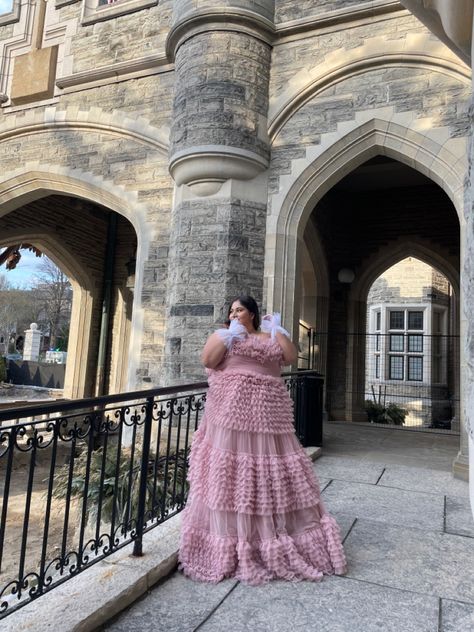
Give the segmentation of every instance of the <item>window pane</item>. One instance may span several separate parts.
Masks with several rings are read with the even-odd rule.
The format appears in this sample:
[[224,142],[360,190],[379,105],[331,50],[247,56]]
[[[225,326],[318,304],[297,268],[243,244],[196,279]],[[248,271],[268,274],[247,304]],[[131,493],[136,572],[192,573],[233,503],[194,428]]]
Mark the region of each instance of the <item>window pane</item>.
[[404,362],[403,356],[389,356],[389,379],[399,380],[403,380]]
[[408,380],[413,381],[422,381],[423,377],[423,357],[408,357]]
[[402,311],[391,311],[390,314],[390,329],[404,329],[404,312]]
[[2,15],[10,13],[13,11],[13,0],[0,0],[0,15]]
[[408,337],[408,351],[411,352],[423,352],[423,336],[421,335],[411,335],[411,333]]
[[404,335],[392,334],[390,336],[390,351],[399,351],[403,352],[404,350]]
[[376,351],[380,351],[380,336],[378,333],[376,336]]
[[376,323],[375,327],[376,331],[380,331],[381,327],[381,314],[380,312],[376,312]]
[[408,311],[408,329],[423,329],[423,311]]
[[380,357],[381,356],[377,355],[375,357],[375,377],[378,378],[380,377]]

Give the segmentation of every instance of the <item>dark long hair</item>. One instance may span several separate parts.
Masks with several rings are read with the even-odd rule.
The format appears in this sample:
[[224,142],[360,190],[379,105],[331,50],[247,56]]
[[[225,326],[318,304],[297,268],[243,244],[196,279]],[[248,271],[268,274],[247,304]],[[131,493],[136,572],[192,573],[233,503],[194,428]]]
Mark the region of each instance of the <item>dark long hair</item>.
[[258,306],[255,300],[252,296],[246,295],[242,295],[237,297],[236,297],[230,302],[227,314],[228,318],[229,317],[232,306],[234,302],[239,301],[250,313],[254,315],[253,325],[257,331],[260,326],[260,315]]

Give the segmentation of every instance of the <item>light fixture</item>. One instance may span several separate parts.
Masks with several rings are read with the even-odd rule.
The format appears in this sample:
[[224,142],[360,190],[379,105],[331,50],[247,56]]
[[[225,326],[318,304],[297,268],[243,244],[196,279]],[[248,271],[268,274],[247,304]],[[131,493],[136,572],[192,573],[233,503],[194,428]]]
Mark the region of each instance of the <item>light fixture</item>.
[[349,284],[353,282],[355,277],[355,274],[353,270],[348,268],[342,268],[338,273],[338,279],[340,283],[344,283]]

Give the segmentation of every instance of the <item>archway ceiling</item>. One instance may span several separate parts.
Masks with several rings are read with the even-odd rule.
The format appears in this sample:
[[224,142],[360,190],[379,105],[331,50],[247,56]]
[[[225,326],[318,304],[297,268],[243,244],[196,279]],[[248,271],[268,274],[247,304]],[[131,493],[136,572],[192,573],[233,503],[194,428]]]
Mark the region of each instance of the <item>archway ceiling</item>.
[[378,190],[398,188],[435,185],[431,180],[418,171],[402,163],[385,156],[376,156],[355,169],[337,183],[332,190],[341,191],[363,191]]

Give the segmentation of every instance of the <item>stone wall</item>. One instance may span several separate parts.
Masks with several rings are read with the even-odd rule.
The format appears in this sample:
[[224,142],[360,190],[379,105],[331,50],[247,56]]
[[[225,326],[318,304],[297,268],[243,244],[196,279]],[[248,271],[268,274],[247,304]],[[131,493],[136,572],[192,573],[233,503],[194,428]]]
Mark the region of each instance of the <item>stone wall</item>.
[[[410,257],[401,261],[388,269],[373,284],[368,295],[368,304],[384,303],[405,304],[420,302],[435,302],[439,304],[447,304],[450,290],[449,282],[443,274],[415,258]],[[436,294],[436,300],[433,299],[432,294]]]

